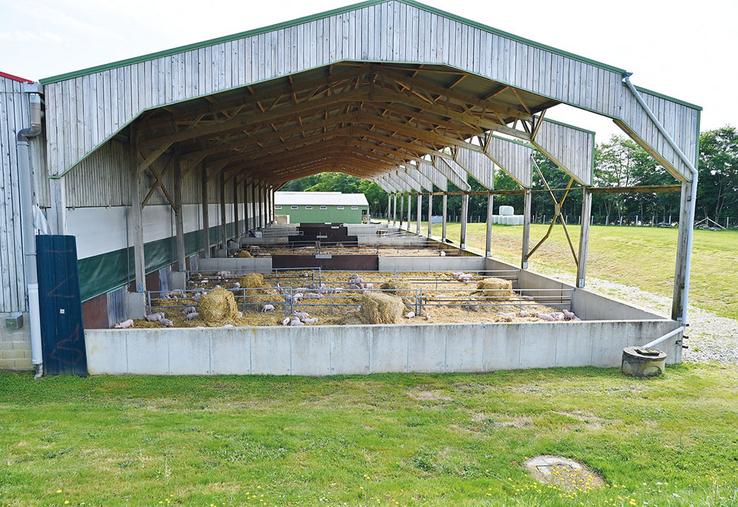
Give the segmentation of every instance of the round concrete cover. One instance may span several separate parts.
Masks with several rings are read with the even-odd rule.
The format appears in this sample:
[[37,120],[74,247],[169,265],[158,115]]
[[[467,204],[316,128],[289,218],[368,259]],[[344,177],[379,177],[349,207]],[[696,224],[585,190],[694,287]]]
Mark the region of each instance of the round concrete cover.
[[542,483],[556,486],[567,491],[586,491],[604,486],[604,482],[600,476],[590,470],[584,465],[568,458],[557,456],[542,455],[531,458],[525,462],[525,467],[528,469],[535,479]]

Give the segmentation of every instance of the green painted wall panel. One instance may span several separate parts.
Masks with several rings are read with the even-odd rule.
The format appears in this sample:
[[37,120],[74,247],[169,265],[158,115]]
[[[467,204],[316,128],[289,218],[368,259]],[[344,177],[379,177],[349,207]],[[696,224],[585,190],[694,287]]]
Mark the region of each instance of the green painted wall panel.
[[[81,298],[85,301],[125,285],[134,279],[134,268],[133,247],[129,247],[87,258],[78,260]],[[147,274],[176,262],[176,244],[174,236],[144,244]],[[202,242],[202,231],[194,231],[185,234],[185,245],[186,255],[190,255],[204,249]],[[210,227],[209,234],[212,244],[218,243],[220,235],[220,226]],[[235,230],[235,223],[231,223],[226,226],[230,238]]]
[[322,223],[326,222],[339,223],[357,224],[362,222],[362,211],[368,214],[368,206],[359,206],[357,210],[352,210],[350,206],[345,206],[342,210],[333,205],[329,206],[324,210],[319,209],[319,206],[312,206],[312,209],[305,209],[305,205],[301,205],[296,209],[292,209],[290,205],[282,205],[281,209],[275,209],[275,215],[290,215],[290,223]]

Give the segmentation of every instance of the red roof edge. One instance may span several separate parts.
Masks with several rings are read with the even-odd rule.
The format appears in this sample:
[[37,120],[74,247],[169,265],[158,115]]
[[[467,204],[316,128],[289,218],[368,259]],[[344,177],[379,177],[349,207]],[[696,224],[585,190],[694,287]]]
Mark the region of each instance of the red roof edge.
[[33,83],[33,80],[28,79],[0,71],[0,77],[2,77],[16,81],[24,83]]

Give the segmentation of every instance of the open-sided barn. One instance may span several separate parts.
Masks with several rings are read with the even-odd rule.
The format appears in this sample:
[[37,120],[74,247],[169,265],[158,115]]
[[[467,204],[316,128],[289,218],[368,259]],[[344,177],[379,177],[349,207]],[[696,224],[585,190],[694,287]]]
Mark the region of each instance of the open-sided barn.
[[[571,178],[570,185],[583,191],[582,233],[576,254],[578,289],[584,288],[591,194],[603,190],[592,187],[594,133],[545,119],[546,111],[562,103],[610,118],[667,169],[681,187],[682,208],[671,324],[686,325],[700,107],[633,85],[625,70],[506,33],[410,0],[374,0],[292,21],[31,82],[0,74],[0,162],[4,180],[1,225],[0,311],[10,319],[19,312],[27,322],[19,331],[1,330],[0,367],[23,368],[42,363],[34,236],[37,232],[75,236],[84,327],[106,327],[141,312],[150,291],[182,286],[185,277],[202,259],[227,254],[229,241],[239,242],[248,229],[267,228],[274,215],[274,191],[289,180],[324,171],[340,171],[375,181],[389,192],[394,218],[418,209],[424,197],[446,199],[449,181],[459,188],[467,209],[470,177],[485,187],[492,215],[494,170],[503,170],[513,176],[526,200],[522,270],[536,248],[529,245],[532,150],[539,150]],[[461,248],[465,246],[465,215],[462,211]],[[490,219],[486,254],[492,256]]]

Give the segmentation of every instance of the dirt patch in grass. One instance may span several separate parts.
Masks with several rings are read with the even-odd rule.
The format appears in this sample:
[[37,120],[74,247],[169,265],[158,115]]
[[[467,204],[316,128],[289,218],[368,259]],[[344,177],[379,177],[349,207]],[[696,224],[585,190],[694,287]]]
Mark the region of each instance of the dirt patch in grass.
[[606,419],[587,412],[581,411],[556,411],[555,414],[561,415],[575,420],[583,424],[584,428],[591,430],[598,430],[620,421]]
[[408,395],[409,397],[419,401],[452,401],[453,399],[442,391],[429,389],[416,388],[408,391]]
[[471,419],[473,422],[488,425],[495,427],[508,428],[525,428],[533,426],[533,418],[528,416],[501,414],[473,413]]

